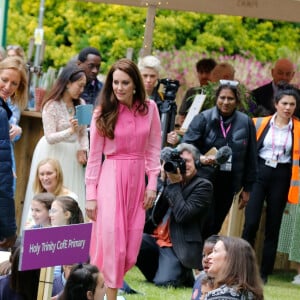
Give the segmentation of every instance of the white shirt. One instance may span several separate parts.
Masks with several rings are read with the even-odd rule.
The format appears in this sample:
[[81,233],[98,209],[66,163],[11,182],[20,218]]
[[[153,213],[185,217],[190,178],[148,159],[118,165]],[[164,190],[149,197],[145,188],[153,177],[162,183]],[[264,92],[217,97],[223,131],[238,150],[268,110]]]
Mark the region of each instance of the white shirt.
[[292,133],[293,123],[291,118],[289,122],[285,127],[279,128],[275,123],[275,118],[277,114],[274,114],[270,121],[270,127],[264,139],[262,148],[259,151],[259,157],[265,160],[274,160],[280,163],[291,163],[292,139]]

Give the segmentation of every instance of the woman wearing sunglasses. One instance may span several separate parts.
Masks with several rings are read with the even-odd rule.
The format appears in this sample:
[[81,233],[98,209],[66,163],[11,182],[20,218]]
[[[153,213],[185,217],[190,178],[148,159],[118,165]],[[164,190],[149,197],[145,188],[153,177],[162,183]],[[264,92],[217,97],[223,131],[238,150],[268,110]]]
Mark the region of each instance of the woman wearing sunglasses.
[[[240,194],[240,208],[243,208],[247,203],[249,199],[249,193],[255,180],[256,174],[256,144],[255,129],[252,120],[245,114],[239,111],[240,97],[238,81],[220,80],[220,84],[215,93],[216,104],[213,108],[206,110],[195,116],[183,137],[181,142],[190,143],[194,144],[199,150],[201,154],[200,159],[202,166],[200,170],[204,176],[212,181],[214,186],[214,197],[210,212],[203,230],[203,238],[206,238],[214,234],[218,234],[222,226],[224,220],[231,206],[234,196],[242,190]],[[214,147],[218,149],[225,146],[231,147],[232,155],[227,151],[226,155],[221,155],[221,159],[216,160],[217,155],[204,155]],[[170,133],[168,137],[168,142],[172,144],[177,143],[179,140],[176,133]]]

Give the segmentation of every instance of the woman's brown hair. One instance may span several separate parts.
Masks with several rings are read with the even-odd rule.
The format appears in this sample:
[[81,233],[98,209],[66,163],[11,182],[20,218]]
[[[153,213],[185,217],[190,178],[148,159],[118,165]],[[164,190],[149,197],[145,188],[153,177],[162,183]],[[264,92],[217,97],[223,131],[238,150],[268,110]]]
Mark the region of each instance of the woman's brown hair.
[[121,59],[114,63],[108,73],[105,83],[99,96],[98,103],[100,103],[100,113],[96,121],[97,127],[101,135],[105,136],[111,139],[115,138],[114,137],[114,131],[118,116],[118,101],[113,91],[113,75],[116,70],[120,70],[124,72],[129,75],[133,82],[135,87],[135,92],[133,95],[133,104],[137,103],[138,104],[135,112],[137,113],[148,114],[148,106],[146,102],[146,95],[144,86],[142,78],[140,73],[136,65],[131,60],[127,59]]
[[219,287],[224,284],[231,287],[235,287],[239,292],[244,293],[251,292],[254,296],[255,300],[264,300],[262,285],[259,273],[255,254],[253,249],[250,244],[246,241],[240,238],[234,237],[220,236],[218,240],[223,242],[226,252],[226,262],[221,271],[220,275],[218,275],[214,282],[215,288]]
[[[84,76],[86,77],[84,70],[80,68],[76,65],[71,64],[64,67],[64,68],[58,78],[49,92],[44,99],[42,105],[43,108],[47,102],[51,100],[56,101],[60,101],[63,95],[67,88],[67,84],[77,81]],[[73,99],[74,106],[79,105],[80,103],[80,99]]]

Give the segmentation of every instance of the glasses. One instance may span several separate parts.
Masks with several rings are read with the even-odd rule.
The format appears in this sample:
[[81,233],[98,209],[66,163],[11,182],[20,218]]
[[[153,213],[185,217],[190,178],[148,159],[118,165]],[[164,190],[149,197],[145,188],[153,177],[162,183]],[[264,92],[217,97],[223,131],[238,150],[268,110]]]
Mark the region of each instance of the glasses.
[[235,80],[226,80],[222,79],[218,82],[220,82],[220,85],[226,85],[232,87],[237,88],[237,87],[239,84],[239,82]]
[[58,212],[58,210],[53,208],[49,210],[49,214],[54,214]]

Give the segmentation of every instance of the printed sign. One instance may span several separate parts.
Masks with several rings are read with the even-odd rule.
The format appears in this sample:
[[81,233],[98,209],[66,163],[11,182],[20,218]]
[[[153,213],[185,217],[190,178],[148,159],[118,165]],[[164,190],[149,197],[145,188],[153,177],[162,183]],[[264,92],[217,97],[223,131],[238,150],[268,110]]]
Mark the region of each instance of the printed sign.
[[34,32],[34,37],[35,45],[42,45],[43,38],[44,34],[44,30],[41,28],[36,28]]
[[87,261],[89,257],[90,239],[91,235],[92,223],[85,223],[83,224],[79,224],[63,226],[52,227],[32,229],[24,230],[23,232],[21,254],[19,266],[19,271],[35,269],[59,265],[79,263],[83,263]]
[[181,130],[185,132],[190,124],[193,118],[200,112],[205,100],[206,96],[207,95],[201,94],[197,94],[194,98],[194,100],[189,100],[193,102],[183,123],[181,127]]

